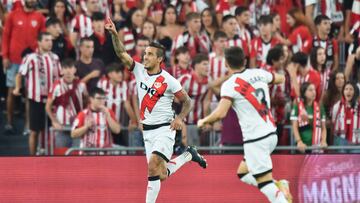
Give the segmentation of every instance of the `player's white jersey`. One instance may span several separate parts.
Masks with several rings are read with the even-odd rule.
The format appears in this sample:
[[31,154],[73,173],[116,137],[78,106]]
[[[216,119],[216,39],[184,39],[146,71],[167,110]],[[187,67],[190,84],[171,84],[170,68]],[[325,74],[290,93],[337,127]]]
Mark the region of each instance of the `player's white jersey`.
[[244,138],[244,141],[247,141],[259,138],[276,131],[276,129],[270,109],[270,100],[268,83],[271,83],[274,78],[272,74],[264,70],[258,69],[246,69],[240,73],[235,73],[221,86],[221,97],[231,99],[233,108],[237,114]]
[[149,75],[143,64],[138,63],[134,61],[134,64],[132,65],[133,71],[136,81],[136,85],[138,93],[140,113],[140,117],[143,124],[151,125],[155,125],[159,124],[168,123],[172,121],[174,117],[174,112],[172,109],[172,105],[174,98],[175,93],[180,92],[182,88],[179,81],[178,81],[167,72],[163,69],[159,74]]

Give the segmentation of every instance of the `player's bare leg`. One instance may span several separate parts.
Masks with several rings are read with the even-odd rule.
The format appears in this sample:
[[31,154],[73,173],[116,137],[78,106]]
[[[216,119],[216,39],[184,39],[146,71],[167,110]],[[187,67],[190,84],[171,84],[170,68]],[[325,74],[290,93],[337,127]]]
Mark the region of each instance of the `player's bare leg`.
[[241,181],[242,181],[247,184],[252,185],[257,187],[257,182],[255,178],[254,178],[252,174],[250,174],[247,166],[245,161],[243,159],[240,164],[237,171],[237,174]]

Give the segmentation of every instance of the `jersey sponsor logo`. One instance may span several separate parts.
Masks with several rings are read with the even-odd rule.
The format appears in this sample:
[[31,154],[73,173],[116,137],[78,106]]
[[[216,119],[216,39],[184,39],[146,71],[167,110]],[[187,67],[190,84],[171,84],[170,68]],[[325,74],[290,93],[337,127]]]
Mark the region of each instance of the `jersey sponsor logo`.
[[145,111],[147,108],[150,114],[158,101],[164,94],[167,88],[167,83],[164,83],[165,78],[164,77],[160,75],[161,76],[157,77],[154,83],[150,89],[146,84],[145,84],[141,82],[139,87],[147,92],[143,98],[140,108],[140,118],[143,120],[145,117]]
[[261,88],[256,89],[247,82],[246,81],[241,79],[242,78],[237,78],[235,82],[240,86],[235,87],[235,90],[238,92],[248,100],[253,106],[265,122],[267,122],[267,115],[274,126],[274,120],[271,114],[271,113],[267,107],[267,103],[266,98],[265,91]]

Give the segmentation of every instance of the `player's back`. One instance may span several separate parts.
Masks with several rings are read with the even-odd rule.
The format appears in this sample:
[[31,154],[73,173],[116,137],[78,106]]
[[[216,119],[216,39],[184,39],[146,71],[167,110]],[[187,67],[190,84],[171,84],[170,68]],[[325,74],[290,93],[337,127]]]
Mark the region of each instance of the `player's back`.
[[268,84],[272,82],[274,76],[270,73],[264,70],[258,69],[245,69],[244,71],[233,74],[221,87],[221,97],[231,99],[233,103],[232,106],[237,114],[241,128],[243,133],[244,141],[251,140],[267,135],[276,131],[276,129],[270,109],[270,100]]

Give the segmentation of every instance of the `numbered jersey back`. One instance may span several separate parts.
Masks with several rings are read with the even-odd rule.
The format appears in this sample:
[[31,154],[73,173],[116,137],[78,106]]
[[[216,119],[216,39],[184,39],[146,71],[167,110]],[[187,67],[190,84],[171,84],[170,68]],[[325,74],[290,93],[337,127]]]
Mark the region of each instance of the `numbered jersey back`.
[[244,141],[255,139],[276,131],[274,120],[270,108],[271,108],[268,84],[273,81],[274,77],[271,73],[260,69],[246,69],[242,72],[233,74],[221,87],[221,97],[232,100],[233,104],[232,105],[237,114],[244,138]]

